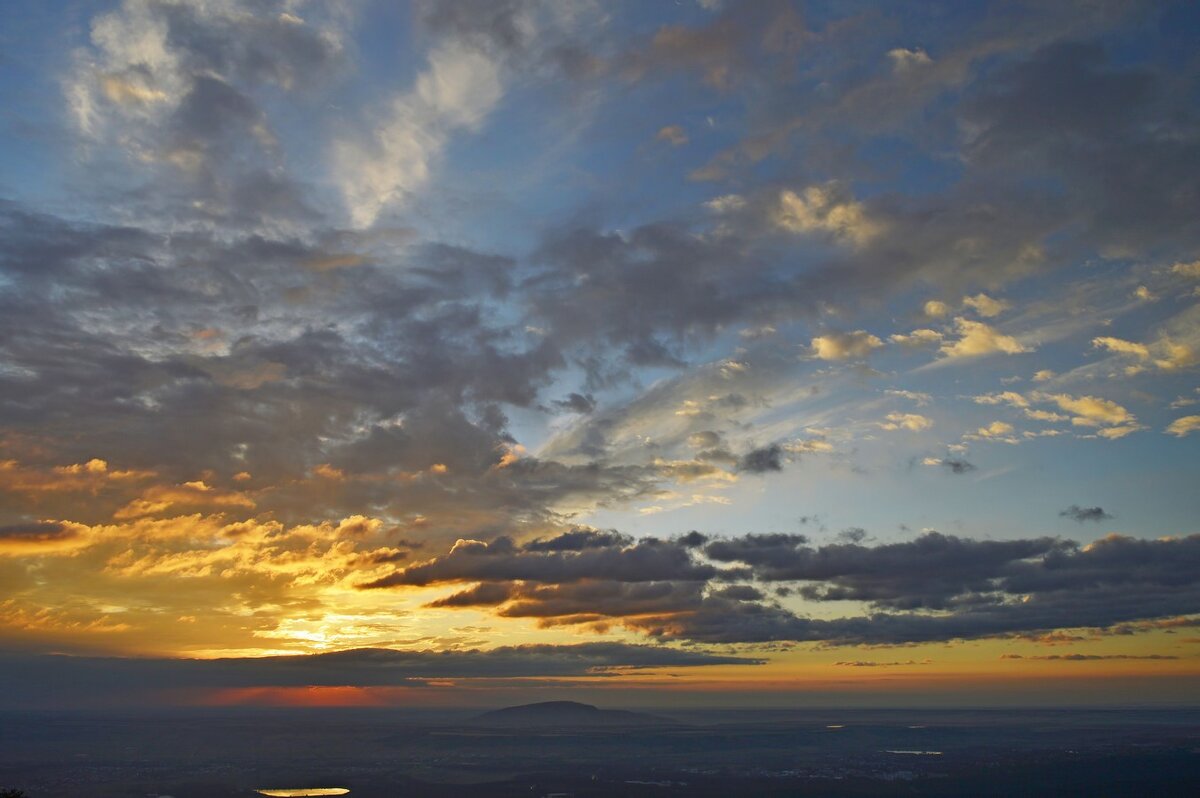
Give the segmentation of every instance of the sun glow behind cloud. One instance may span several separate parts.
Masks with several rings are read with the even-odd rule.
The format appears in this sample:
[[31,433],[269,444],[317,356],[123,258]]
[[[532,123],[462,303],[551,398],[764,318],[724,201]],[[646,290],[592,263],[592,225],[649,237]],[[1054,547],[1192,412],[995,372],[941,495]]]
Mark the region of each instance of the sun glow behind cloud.
[[[13,54],[37,92],[6,71],[0,85],[14,101],[0,166],[0,654],[110,656],[114,682],[133,688],[137,658],[210,675],[180,680],[183,702],[383,705],[469,703],[492,691],[693,691],[702,702],[818,692],[1000,694],[1073,678],[1085,685],[1168,676],[1190,691],[1200,652],[1195,481],[1200,425],[1200,210],[1194,76],[1172,55],[1191,40],[1169,10],[1093,12],[1070,3],[1023,9],[1000,31],[985,6],[961,9],[962,25],[934,26],[916,9],[887,9],[888,28],[769,5],[416,2],[400,10],[343,4],[119,1]],[[316,665],[296,677],[275,659],[304,654]],[[373,683],[374,658],[386,660],[393,682]]]

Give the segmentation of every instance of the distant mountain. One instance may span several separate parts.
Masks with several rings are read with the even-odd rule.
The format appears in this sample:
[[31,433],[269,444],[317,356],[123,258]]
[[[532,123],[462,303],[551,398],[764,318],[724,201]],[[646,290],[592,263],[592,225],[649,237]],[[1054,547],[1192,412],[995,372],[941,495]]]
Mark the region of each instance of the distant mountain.
[[619,710],[603,710],[592,705],[569,701],[551,701],[503,708],[485,713],[474,718],[475,723],[490,725],[519,726],[559,726],[568,727],[591,726],[637,726],[670,724],[674,721],[648,714]]

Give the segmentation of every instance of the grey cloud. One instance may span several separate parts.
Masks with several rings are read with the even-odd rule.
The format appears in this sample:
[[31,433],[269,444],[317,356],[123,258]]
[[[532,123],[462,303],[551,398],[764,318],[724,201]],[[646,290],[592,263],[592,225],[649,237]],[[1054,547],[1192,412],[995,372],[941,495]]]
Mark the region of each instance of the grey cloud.
[[573,413],[586,414],[590,413],[595,409],[596,403],[594,397],[590,394],[586,395],[572,392],[565,399],[553,401],[553,405],[559,408]]
[[718,598],[729,599],[739,601],[756,601],[764,598],[764,594],[758,589],[748,585],[731,585],[716,591],[712,594]]
[[158,691],[172,689],[205,689],[245,687],[370,686],[416,685],[424,679],[465,678],[511,678],[533,676],[583,676],[617,669],[762,664],[759,659],[648,645],[599,642],[570,645],[532,645],[506,646],[489,650],[467,649],[444,651],[421,650],[361,649],[325,654],[236,659],[196,659],[106,658],[45,655],[0,654],[0,681],[7,686],[6,695],[16,698],[55,695],[94,699],[97,692]]
[[1200,179],[1200,135],[1192,124],[1180,123],[1190,114],[1184,104],[1189,93],[1164,74],[1142,67],[1123,67],[1113,64],[1103,46],[1089,42],[1059,42],[1041,49],[1028,60],[1001,71],[980,86],[964,106],[964,116],[977,131],[967,152],[981,168],[1010,170],[1016,164],[1022,171],[1056,175],[1072,188],[1066,196],[1070,210],[1087,220],[1090,244],[1132,248],[1173,246],[1193,247],[1200,236],[1200,194],[1194,189]]
[[185,4],[163,4],[150,7],[168,26],[168,39],[174,51],[188,62],[189,71],[199,74],[210,72],[227,75],[253,83],[272,83],[287,88],[310,88],[315,84],[323,84],[342,67],[345,55],[342,45],[331,29],[303,23],[280,14],[258,13],[211,14]]
[[853,543],[840,543],[814,548],[793,541],[787,536],[753,540],[753,546],[711,543],[705,552],[718,562],[743,562],[753,567],[757,578],[775,581],[801,580],[818,583],[800,589],[805,598],[820,600],[861,600],[895,608],[912,609],[920,607],[940,608],[964,593],[988,590],[1009,564],[1051,552],[1063,544],[1051,539],[1008,541],[974,541],[932,532],[906,543],[892,543],[869,547]]
[[523,548],[527,551],[542,552],[567,551],[581,551],[587,549],[617,546],[629,546],[633,544],[633,537],[611,530],[575,529],[548,539],[538,539],[525,544]]
[[782,471],[784,466],[782,461],[783,453],[782,447],[776,443],[766,447],[750,451],[739,460],[739,469],[749,473],[759,474]]
[[54,522],[36,522],[34,523],[14,524],[0,526],[0,546],[4,541],[27,542],[50,542],[70,539],[77,534],[63,524]]
[[[830,645],[895,644],[1024,634],[1079,627],[1114,629],[1133,622],[1156,624],[1200,611],[1200,536],[1149,541],[1113,536],[1086,546],[1049,538],[1005,541],[969,540],[930,532],[911,542],[866,546],[848,542],[811,547],[803,536],[778,533],[710,540],[700,548],[683,543],[649,540],[629,546],[582,550],[568,557],[528,551],[506,540],[493,544],[459,543],[449,555],[398,572],[377,586],[472,581],[505,583],[511,603],[500,604],[496,612],[505,616],[538,618],[543,624],[584,624],[613,621],[660,639],[711,643],[818,642]],[[705,585],[746,578],[796,583],[798,588],[775,591],[781,599],[798,594],[811,601],[859,601],[868,605],[864,614],[820,619],[799,617],[752,586],[738,583],[703,592]],[[739,566],[720,570],[704,564],[706,560]]]
[[1082,507],[1078,505],[1072,505],[1066,509],[1059,512],[1059,517],[1069,518],[1080,523],[1091,521],[1096,522],[1111,520],[1114,516],[1106,512],[1100,507]]
[[704,581],[716,575],[716,568],[693,561],[684,548],[668,542],[648,538],[626,546],[619,544],[562,551],[517,547],[504,537],[489,544],[476,541],[461,541],[447,554],[424,563],[413,565],[367,584],[362,588],[383,588],[404,585],[427,585],[447,582],[524,580],[533,582],[568,583],[587,579],[629,582],[646,582],[671,580]]
[[976,466],[965,459],[959,458],[943,458],[940,462],[941,466],[947,469],[954,474],[964,474],[976,470]]
[[468,607],[481,606],[495,606],[503,603],[512,597],[513,590],[512,586],[506,583],[499,583],[490,582],[478,584],[474,587],[431,602],[427,606],[434,608]]
[[591,580],[578,583],[529,586],[519,590],[511,603],[500,609],[498,614],[505,617],[529,617],[573,623],[654,613],[674,613],[691,611],[701,606],[702,583],[670,581],[626,582],[607,580]]
[[839,541],[852,544],[858,544],[863,542],[868,536],[866,530],[857,527],[853,527],[842,530],[838,533],[837,537]]
[[[602,503],[652,493],[663,475],[656,468],[564,464],[527,457],[504,468],[497,467],[510,438],[500,403],[535,406],[541,387],[564,360],[552,341],[527,339],[494,321],[488,304],[509,290],[509,260],[447,246],[380,247],[369,237],[334,231],[319,235],[337,250],[298,240],[183,232],[167,236],[127,227],[75,223],[7,203],[0,207],[0,270],[7,287],[0,297],[0,351],[9,367],[0,372],[0,419],[11,432],[38,437],[48,466],[108,457],[116,468],[148,468],[173,481],[195,480],[205,469],[217,474],[252,473],[259,507],[296,522],[359,513],[367,506],[403,518],[415,505],[435,522],[426,535],[462,536],[471,514],[463,496],[475,496],[478,510],[492,517],[495,535],[554,518],[553,504],[571,498]],[[63,499],[56,512],[87,523],[106,519],[130,497],[111,492]],[[367,476],[423,471],[436,463],[450,467],[444,478],[400,482]],[[348,478],[315,486],[303,477],[322,462],[341,470]],[[15,520],[29,509],[6,495],[0,505]],[[352,265],[324,271],[307,267],[333,258]]]

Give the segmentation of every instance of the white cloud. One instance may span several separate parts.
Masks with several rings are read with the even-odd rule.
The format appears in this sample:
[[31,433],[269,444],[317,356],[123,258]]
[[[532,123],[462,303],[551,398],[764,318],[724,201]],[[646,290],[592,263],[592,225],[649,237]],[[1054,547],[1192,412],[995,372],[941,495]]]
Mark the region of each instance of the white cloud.
[[1133,355],[1147,360],[1150,356],[1149,349],[1145,345],[1113,337],[1097,337],[1092,339],[1092,347],[1097,348],[1103,348],[1116,353]]
[[1001,393],[982,395],[972,397],[974,402],[978,404],[991,405],[1008,404],[1014,407],[1021,408],[1027,408],[1030,404],[1025,397],[1018,393],[1010,391],[1006,391]]
[[335,174],[355,227],[369,227],[387,205],[406,200],[429,181],[434,164],[441,155],[452,134],[460,130],[476,130],[503,96],[500,65],[484,52],[457,42],[440,45],[430,54],[427,69],[417,78],[414,88],[393,101],[390,109],[367,138],[351,137],[336,141],[333,155]]
[[986,323],[966,319],[962,317],[956,317],[955,324],[960,338],[956,341],[943,343],[940,349],[941,354],[948,359],[974,357],[995,353],[1015,354],[1031,351],[1031,349],[1022,344],[1015,338],[1001,333]]
[[704,203],[706,208],[715,213],[724,214],[740,210],[746,207],[747,201],[743,196],[735,194],[729,194],[716,197]]
[[878,423],[881,429],[892,431],[902,429],[914,432],[919,432],[933,427],[933,420],[919,414],[895,413],[889,413],[886,417],[887,421]]
[[920,67],[929,65],[934,62],[922,48],[896,48],[888,51],[887,56],[891,59],[894,73],[904,73]]
[[1000,421],[995,421],[985,427],[980,428],[975,432],[979,437],[986,438],[1002,438],[1010,436],[1014,430],[1013,426],[1008,423]]
[[801,195],[791,190],[781,190],[774,216],[775,223],[780,227],[793,233],[827,233],[856,247],[863,246],[883,231],[883,225],[869,217],[863,204],[852,200],[840,198],[832,185],[822,186],[808,186]]
[[812,339],[811,344],[814,356],[821,360],[832,361],[865,357],[874,349],[883,346],[883,342],[877,337],[862,330],[846,333],[833,332],[825,334]]
[[1090,395],[1076,397],[1066,394],[1056,394],[1052,395],[1039,395],[1039,399],[1052,402],[1073,416],[1072,423],[1077,426],[1107,426],[1126,425],[1136,421],[1135,416],[1122,406],[1113,401]]
[[944,302],[937,300],[929,300],[924,304],[923,309],[924,314],[930,318],[941,318],[950,314],[950,307]]
[[1171,268],[1171,273],[1187,278],[1200,279],[1200,259],[1189,263],[1179,262],[1174,264]]
[[1193,432],[1200,431],[1200,415],[1192,415],[1179,418],[1170,423],[1164,432],[1179,437],[1183,437]]
[[661,128],[656,135],[656,140],[668,143],[673,146],[681,146],[688,143],[689,139],[685,130],[681,125],[669,125]]
[[933,346],[942,342],[944,335],[938,331],[926,328],[914,330],[907,334],[894,334],[889,337],[892,342],[910,348]]
[[928,393],[911,391],[910,390],[888,389],[884,391],[888,395],[904,398],[913,401],[919,406],[923,406],[927,404],[932,400],[932,396]]
[[962,301],[964,307],[971,308],[981,316],[987,318],[995,317],[999,315],[1010,307],[1009,303],[1003,300],[998,300],[988,296],[982,292],[972,297],[964,297]]

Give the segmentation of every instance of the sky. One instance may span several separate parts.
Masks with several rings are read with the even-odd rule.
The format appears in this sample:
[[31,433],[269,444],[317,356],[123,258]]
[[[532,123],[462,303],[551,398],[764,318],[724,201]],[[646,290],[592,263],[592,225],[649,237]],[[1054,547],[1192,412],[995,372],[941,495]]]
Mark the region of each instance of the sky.
[[441,0],[437,2],[258,0],[27,1],[0,4],[0,674],[5,706],[280,704],[466,706],[574,696],[614,705],[754,706],[1195,703],[1200,697],[1200,59],[1200,6],[1189,2],[792,2],[788,0]]

